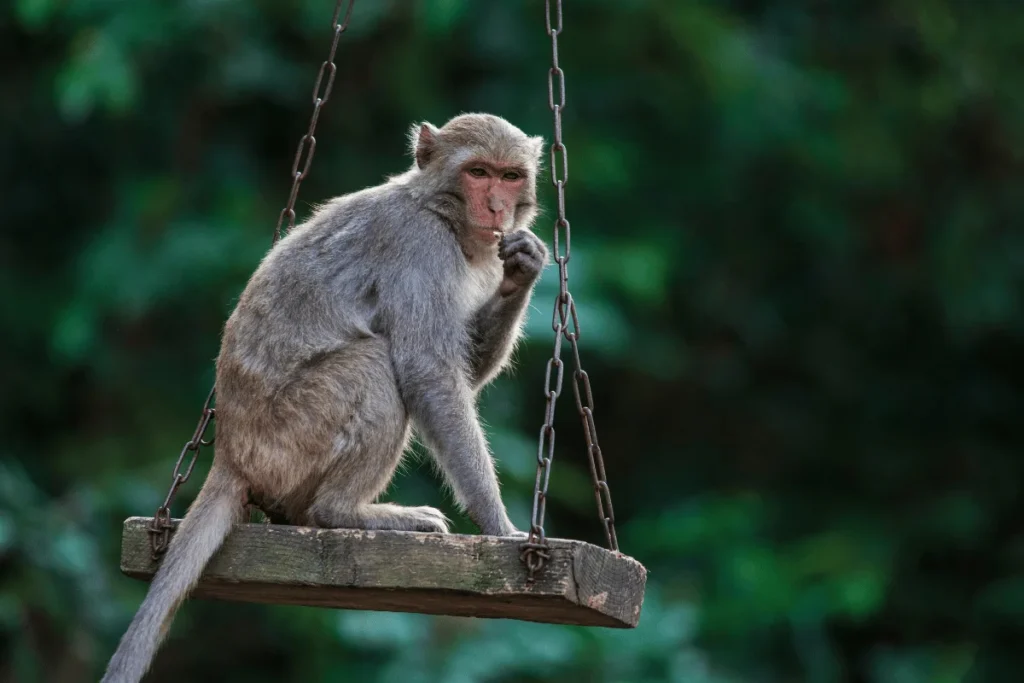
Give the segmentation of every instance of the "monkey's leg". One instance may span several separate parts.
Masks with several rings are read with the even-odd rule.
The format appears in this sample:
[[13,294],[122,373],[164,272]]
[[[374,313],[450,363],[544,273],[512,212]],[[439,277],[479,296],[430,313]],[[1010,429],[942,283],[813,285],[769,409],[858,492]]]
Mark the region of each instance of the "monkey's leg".
[[[386,342],[376,339],[361,342],[358,348],[338,352],[344,361],[321,363],[321,370],[337,388],[332,392],[342,409],[330,445],[333,450],[332,462],[318,486],[306,514],[311,523],[321,527],[440,532],[448,532],[448,519],[438,510],[428,506],[410,507],[374,502],[384,491],[393,477],[409,439],[409,419],[399,393]],[[359,359],[354,363],[352,356],[357,353]]]
[[350,451],[341,455],[337,466],[321,484],[307,513],[311,523],[323,528],[346,528],[376,530],[397,530],[447,533],[449,522],[441,511],[427,506],[409,507],[386,503],[373,503],[391,480],[407,441],[408,429],[403,409],[398,404],[394,417],[402,419],[401,428],[395,429],[398,420],[384,420],[380,423],[363,425],[366,438],[361,440],[360,452]]
[[352,507],[342,498],[328,496],[316,503],[310,511],[317,526],[324,528],[410,531],[447,533],[449,521],[440,510],[427,506],[409,507],[387,503],[370,503]]
[[[407,507],[394,504],[373,502],[384,490],[392,478],[408,440],[408,421],[399,400],[391,406],[390,416],[379,415],[380,421],[362,421],[358,424],[350,423],[343,439],[348,444],[339,455],[336,465],[320,485],[306,514],[311,524],[324,528],[338,528],[435,532],[447,533],[448,521],[439,510],[427,506]],[[366,399],[375,403],[378,414],[385,403],[380,394]]]

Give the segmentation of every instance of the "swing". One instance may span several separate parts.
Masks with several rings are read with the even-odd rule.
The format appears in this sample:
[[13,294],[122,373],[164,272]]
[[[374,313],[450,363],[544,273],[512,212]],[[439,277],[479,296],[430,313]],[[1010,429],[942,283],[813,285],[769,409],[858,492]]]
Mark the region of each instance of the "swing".
[[[552,42],[553,62],[548,75],[548,103],[554,117],[554,138],[551,148],[551,172],[559,209],[554,229],[554,259],[559,269],[560,287],[553,314],[554,349],[545,371],[545,419],[540,431],[530,530],[526,540],[490,536],[312,528],[262,523],[238,523],[209,564],[190,597],[236,601],[523,620],[537,622],[628,628],[638,626],[647,573],[638,561],[619,552],[612,503],[594,420],[592,394],[588,376],[581,366],[578,348],[579,326],[575,304],[568,288],[567,264],[570,257],[570,224],[565,218],[564,187],[568,180],[567,151],[561,136],[561,114],[565,104],[565,76],[558,64],[558,39],[563,27],[561,1],[545,0],[546,30]],[[544,520],[555,433],[553,424],[556,401],[562,390],[564,365],[560,356],[563,339],[569,343],[574,361],[573,392],[582,423],[598,511],[609,549],[580,541],[546,538]],[[214,441],[205,435],[215,416],[212,387],[192,437],[184,446],[174,468],[169,493],[153,517],[131,517],[124,521],[120,568],[126,576],[146,581],[151,580],[180,520],[171,518],[170,506],[179,488],[189,479],[201,449]],[[307,133],[302,137],[293,163],[291,192],[274,229],[274,242],[295,224],[294,206],[300,183],[308,173],[316,144],[313,136],[321,108],[329,99],[336,71],[334,59],[339,39],[348,26],[355,0],[337,0],[332,22],[334,32],[327,60],[322,63],[313,91],[313,109]]]

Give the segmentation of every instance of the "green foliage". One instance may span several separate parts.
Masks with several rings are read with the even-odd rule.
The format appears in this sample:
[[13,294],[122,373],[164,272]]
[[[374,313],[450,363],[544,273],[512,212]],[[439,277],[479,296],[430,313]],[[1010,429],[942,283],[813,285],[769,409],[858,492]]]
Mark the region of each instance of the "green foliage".
[[[409,615],[195,602],[182,609],[151,681],[481,681],[982,683],[1019,680],[1024,663],[1024,541],[1020,415],[1024,414],[1024,102],[1019,57],[1024,14],[1014,3],[918,0],[844,2],[567,2],[560,51],[569,93],[563,124],[571,163],[566,209],[574,231],[570,271],[623,547],[651,569],[641,626],[630,632]],[[126,515],[151,514],[164,495],[177,451],[190,434],[209,383],[222,320],[265,250],[287,191],[292,154],[309,118],[313,80],[330,40],[330,2],[147,2],[16,0],[0,8],[0,159],[4,204],[0,249],[0,320],[6,358],[0,401],[0,681],[95,681],[145,590],[118,573],[119,525]],[[339,48],[337,82],[319,125],[316,160],[299,198],[302,216],[314,202],[377,182],[407,165],[404,133],[411,122],[485,109],[551,139],[546,77],[550,56],[541,3],[361,0]],[[527,521],[557,274],[549,268],[538,289],[516,370],[486,391],[482,404],[513,518]],[[569,382],[558,409],[549,533],[602,542]],[[389,492],[398,501],[442,505],[470,532],[418,458]],[[550,236],[554,194],[545,183],[539,233]],[[180,515],[209,465],[205,457],[175,506]]]

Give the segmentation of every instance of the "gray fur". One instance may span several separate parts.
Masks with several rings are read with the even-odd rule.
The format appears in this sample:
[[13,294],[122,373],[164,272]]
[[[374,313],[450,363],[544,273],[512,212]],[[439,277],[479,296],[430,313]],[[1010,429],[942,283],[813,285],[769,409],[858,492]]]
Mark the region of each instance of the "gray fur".
[[[486,535],[521,536],[508,518],[476,406],[477,393],[504,368],[518,338],[531,290],[548,257],[544,244],[529,229],[536,215],[535,182],[543,144],[496,116],[470,113],[455,118],[439,129],[425,123],[411,129],[413,167],[381,185],[333,199],[274,246],[256,270],[226,324],[217,365],[217,442],[212,473],[179,529],[148,594],[109,665],[104,683],[136,683],[144,674],[175,611],[231,529],[246,496],[278,520],[322,527],[448,532],[448,521],[438,509],[377,503],[399,464],[413,427],[428,446],[459,504]],[[462,164],[473,155],[524,169],[528,178],[498,245],[472,240],[457,179]]]
[[103,683],[137,682],[144,676],[157,649],[168,629],[174,613],[198,580],[206,564],[220,546],[233,525],[240,519],[245,496],[245,483],[219,462],[215,462],[206,481],[172,539],[159,571],[155,575],[148,593],[122,639],[107,668]]

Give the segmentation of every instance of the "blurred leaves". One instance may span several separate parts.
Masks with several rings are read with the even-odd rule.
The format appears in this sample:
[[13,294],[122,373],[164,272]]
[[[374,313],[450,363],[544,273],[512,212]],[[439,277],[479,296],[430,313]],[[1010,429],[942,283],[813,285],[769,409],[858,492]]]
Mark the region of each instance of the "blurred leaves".
[[58,0],[15,0],[14,7],[16,17],[26,29],[36,31],[44,27],[55,12],[59,3]]
[[137,94],[136,76],[128,63],[128,56],[106,31],[84,31],[72,46],[72,56],[57,78],[57,96],[61,112],[67,120],[73,123],[81,121],[97,107],[103,107],[115,114],[124,114],[133,103]]

